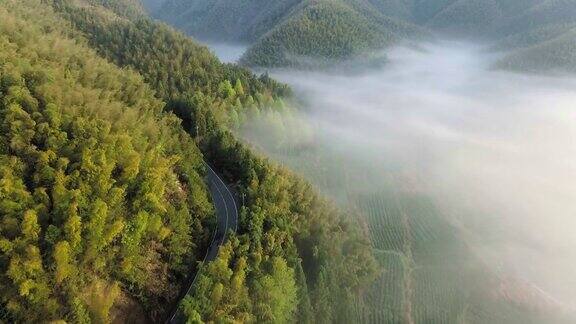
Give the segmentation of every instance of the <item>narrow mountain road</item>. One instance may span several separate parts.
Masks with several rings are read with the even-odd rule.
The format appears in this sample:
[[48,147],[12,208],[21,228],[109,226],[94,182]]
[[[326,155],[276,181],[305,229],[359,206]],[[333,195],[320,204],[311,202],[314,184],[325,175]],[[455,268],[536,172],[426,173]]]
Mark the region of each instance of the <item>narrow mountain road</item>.
[[[206,164],[207,168],[207,181],[211,195],[215,208],[217,220],[217,226],[214,232],[212,239],[202,263],[198,268],[193,278],[189,283],[188,288],[182,298],[189,294],[192,290],[199,274],[206,263],[215,259],[218,253],[219,248],[225,241],[229,229],[236,233],[238,225],[238,210],[236,202],[232,193],[223,181],[210,166]],[[171,313],[171,317],[165,322],[171,324],[185,323],[184,315],[178,308],[178,303],[175,310]]]

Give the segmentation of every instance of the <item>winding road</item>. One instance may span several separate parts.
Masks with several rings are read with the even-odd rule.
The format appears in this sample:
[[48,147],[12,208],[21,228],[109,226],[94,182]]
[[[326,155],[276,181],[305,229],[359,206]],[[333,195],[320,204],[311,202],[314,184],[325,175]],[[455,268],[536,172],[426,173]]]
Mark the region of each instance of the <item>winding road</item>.
[[[236,233],[238,225],[238,210],[236,202],[232,193],[223,181],[211,167],[206,164],[207,168],[207,181],[211,195],[215,208],[217,219],[217,226],[214,232],[212,239],[205,256],[202,262],[199,266],[193,278],[189,283],[188,288],[182,298],[190,293],[204,264],[215,259],[218,253],[219,248],[225,241],[229,229]],[[178,307],[179,302],[166,323],[169,324],[177,324],[186,322],[184,315]]]

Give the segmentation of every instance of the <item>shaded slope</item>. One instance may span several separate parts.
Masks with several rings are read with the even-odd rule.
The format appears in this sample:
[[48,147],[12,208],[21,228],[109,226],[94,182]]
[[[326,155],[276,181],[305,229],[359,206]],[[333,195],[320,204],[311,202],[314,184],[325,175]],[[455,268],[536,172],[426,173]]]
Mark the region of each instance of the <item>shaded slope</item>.
[[461,34],[480,33],[491,26],[501,18],[501,14],[500,9],[496,0],[459,0],[454,2],[433,16],[426,24],[434,29],[447,30]]
[[414,4],[415,0],[366,0],[367,3],[371,4],[372,7],[377,10],[381,13],[390,17],[401,19],[408,21],[412,21]]
[[496,29],[499,35],[509,35],[517,33],[523,33],[550,25],[554,25],[572,23],[576,22],[576,2],[571,0],[541,0],[537,3],[533,3],[532,6],[528,6],[511,17]]
[[252,47],[242,58],[241,62],[248,65],[269,66],[312,65],[314,60],[331,59],[336,60],[350,57],[392,42],[397,37],[391,32],[378,32],[383,29],[375,22],[368,19],[345,5],[325,1],[308,6],[296,15],[267,34]]
[[560,36],[568,32],[576,27],[576,22],[573,23],[548,25],[544,27],[529,30],[529,31],[513,34],[498,40],[495,44],[491,46],[491,49],[500,51],[513,50],[534,46],[548,41]]
[[[334,1],[312,0],[267,1],[263,3],[255,0],[233,1],[229,0],[205,1],[168,0],[158,13],[159,17],[192,34],[202,38],[249,43],[253,44],[241,62],[253,66],[276,67],[298,66],[303,67],[331,64],[345,59],[370,57],[371,52],[376,49],[383,49],[404,39],[427,34],[421,26],[434,30],[466,37],[472,36],[499,41],[498,49],[515,49],[538,44],[560,36],[566,30],[561,27],[576,23],[576,2],[571,0],[368,0],[338,0]],[[562,51],[548,51],[546,58],[569,64],[569,60],[553,57]]]
[[170,23],[186,32],[202,39],[242,42],[251,42],[256,40],[268,31],[288,17],[294,7],[303,2],[303,0],[282,0],[258,1],[250,0],[236,1],[226,0],[222,1],[188,0],[168,0],[154,15],[159,18]]
[[[506,29],[505,25],[514,25],[514,20],[542,4],[545,0],[439,0],[435,1],[420,1],[415,7],[414,16],[417,21],[435,29],[446,30],[469,36],[469,34],[486,36],[492,34],[496,29],[500,34],[503,28]],[[537,18],[533,24],[539,24]]]
[[138,17],[146,15],[145,9],[141,0],[82,0],[89,4],[103,7],[111,10],[122,16],[127,17]]
[[540,72],[544,71],[551,72],[576,72],[576,29],[572,29],[558,37],[538,43],[530,47],[524,48],[514,52],[498,62],[496,67],[505,69],[509,69],[519,71],[527,71]]
[[248,51],[241,60],[244,65],[280,67],[291,66],[315,66],[351,58],[386,47],[401,39],[414,35],[420,35],[420,30],[415,26],[383,16],[372,10],[370,6],[360,2],[349,5],[343,2],[333,1],[318,1],[307,4],[297,13],[265,35],[252,47]]
[[495,46],[499,49],[510,49],[514,51],[498,63],[496,67],[520,71],[576,72],[576,35],[573,30],[576,25],[576,2],[569,0],[546,0],[538,3],[510,18],[496,28],[494,33],[500,37],[506,36]]
[[263,66],[291,66],[303,64],[307,65],[316,59],[344,59],[371,50],[385,47],[400,39],[420,33],[420,29],[405,21],[393,19],[382,13],[390,8],[396,12],[391,16],[407,17],[409,8],[402,2],[386,3],[363,0],[313,1],[309,0],[269,1],[262,3],[258,1],[222,1],[216,2],[171,0],[167,2],[157,14],[159,18],[169,22],[199,38],[254,43],[253,47],[243,60],[245,64]]

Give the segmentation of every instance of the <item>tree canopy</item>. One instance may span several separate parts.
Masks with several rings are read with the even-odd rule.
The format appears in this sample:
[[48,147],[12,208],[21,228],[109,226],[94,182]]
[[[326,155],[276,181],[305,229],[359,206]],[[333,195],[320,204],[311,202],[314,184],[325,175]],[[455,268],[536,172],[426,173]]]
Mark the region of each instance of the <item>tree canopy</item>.
[[[218,258],[205,266],[192,293],[181,305],[191,322],[223,320],[278,322],[326,320],[313,317],[313,310],[337,303],[342,292],[355,293],[370,282],[377,270],[368,242],[346,217],[295,175],[259,156],[235,138],[231,130],[251,114],[285,109],[291,90],[264,75],[257,76],[242,68],[221,63],[206,49],[168,27],[140,15],[131,15],[114,2],[53,0],[10,0],[0,3],[0,184],[0,240],[1,320],[7,322],[32,321],[108,322],[114,320],[162,320],[184,281],[204,253],[213,226],[213,211],[203,179],[204,173],[203,159],[214,166],[244,199],[238,232],[220,250]],[[335,279],[329,282],[319,280],[321,272]]]

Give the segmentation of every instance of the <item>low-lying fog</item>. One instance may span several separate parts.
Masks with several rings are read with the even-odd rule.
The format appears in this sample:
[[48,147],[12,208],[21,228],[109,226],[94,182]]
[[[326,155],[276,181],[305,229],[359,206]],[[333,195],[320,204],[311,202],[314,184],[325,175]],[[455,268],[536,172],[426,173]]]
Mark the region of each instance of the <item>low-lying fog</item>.
[[200,41],[211,49],[215,55],[217,55],[221,62],[228,63],[236,63],[241,57],[244,53],[246,51],[247,47],[243,45],[232,44],[228,44],[220,42]]
[[418,188],[432,197],[452,221],[459,224],[480,256],[495,270],[533,283],[552,297],[574,308],[576,303],[576,79],[515,74],[489,69],[495,57],[474,44],[454,42],[439,42],[414,49],[399,47],[389,53],[390,62],[384,68],[367,73],[346,76],[313,72],[273,72],[272,76],[291,85],[299,97],[305,97],[307,109],[302,116],[312,127],[320,144],[361,163],[368,168],[393,170],[410,173]]

